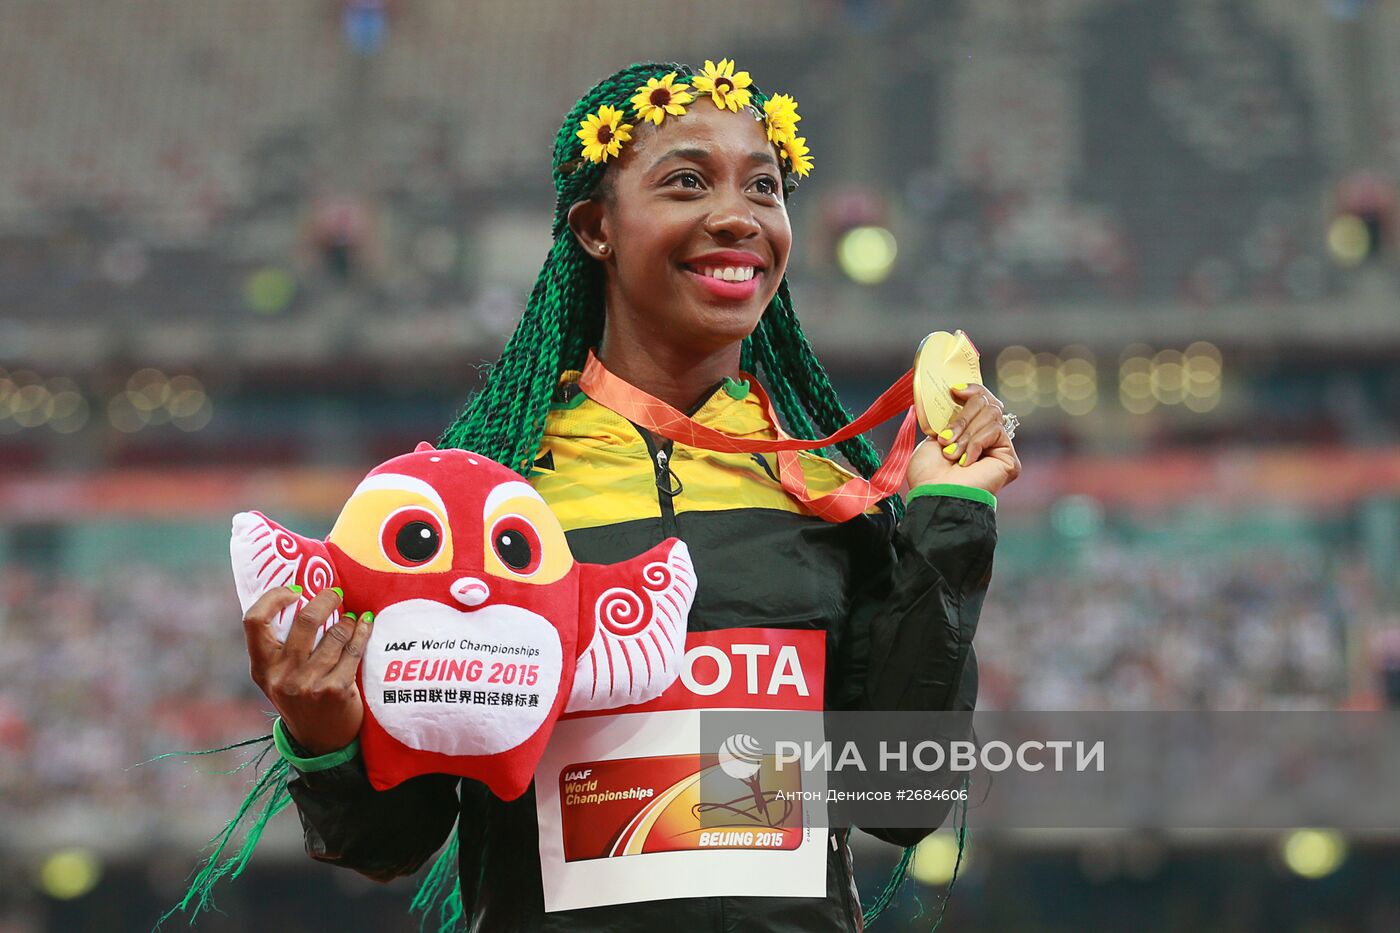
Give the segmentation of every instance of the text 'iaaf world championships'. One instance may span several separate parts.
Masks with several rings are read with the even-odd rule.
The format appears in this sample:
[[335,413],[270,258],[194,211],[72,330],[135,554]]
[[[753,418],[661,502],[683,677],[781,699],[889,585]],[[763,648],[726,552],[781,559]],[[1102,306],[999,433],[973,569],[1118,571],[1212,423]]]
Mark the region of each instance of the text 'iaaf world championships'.
[[[1001,740],[979,744],[964,739],[945,743],[929,740],[912,743],[880,741],[874,770],[896,772],[914,770],[925,772],[986,770],[998,773],[1015,767],[1022,771],[1035,772],[1048,768],[1053,771],[1102,772],[1105,767],[1105,743],[1101,740],[1092,743],[1064,740],[1022,742],[1014,746]],[[872,770],[856,742],[845,742],[837,749],[832,742],[804,742],[780,740],[775,742],[774,767],[780,771],[793,764],[805,771],[822,770],[833,772],[848,770],[866,772]]]

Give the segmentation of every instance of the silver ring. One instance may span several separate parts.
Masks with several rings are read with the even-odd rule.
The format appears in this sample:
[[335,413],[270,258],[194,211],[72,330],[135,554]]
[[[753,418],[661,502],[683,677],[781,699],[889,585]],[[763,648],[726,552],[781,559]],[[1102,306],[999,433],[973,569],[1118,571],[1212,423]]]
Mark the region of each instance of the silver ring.
[[1001,420],[1008,439],[1014,439],[1016,428],[1020,422],[1018,417],[1013,412],[1005,412],[1002,416]]

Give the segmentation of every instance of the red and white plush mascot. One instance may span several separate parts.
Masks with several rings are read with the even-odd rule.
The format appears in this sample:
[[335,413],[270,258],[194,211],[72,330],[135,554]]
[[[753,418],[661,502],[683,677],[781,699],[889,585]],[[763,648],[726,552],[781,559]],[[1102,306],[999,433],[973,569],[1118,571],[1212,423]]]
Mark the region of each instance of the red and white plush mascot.
[[374,612],[374,625],[357,677],[366,712],[359,739],[371,784],[383,790],[421,773],[451,773],[480,780],[507,801],[524,793],[560,712],[622,707],[655,698],[674,682],[679,672],[696,577],[685,543],[672,537],[634,559],[610,566],[576,562],[561,526],[543,499],[520,475],[480,454],[422,444],[414,452],[382,463],[359,484],[324,542],[298,536],[256,511],[234,517],[231,552],[239,597],[245,611],[268,588],[291,584],[303,586],[302,598],[273,623],[284,640],[297,609],[324,587],[341,586],[345,612]]

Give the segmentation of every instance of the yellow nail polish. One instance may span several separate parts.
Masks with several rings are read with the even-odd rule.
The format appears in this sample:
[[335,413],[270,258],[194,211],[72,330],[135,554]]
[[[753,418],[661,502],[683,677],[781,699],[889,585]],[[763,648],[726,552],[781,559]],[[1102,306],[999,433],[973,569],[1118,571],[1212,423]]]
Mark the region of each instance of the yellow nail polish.
[[957,449],[956,443],[950,443],[942,449],[945,454],[953,454]]
[[964,453],[958,462],[960,466],[966,466],[967,462],[967,455],[968,454]]
[[946,440],[951,440],[953,433],[951,429],[945,429],[939,433],[939,437]]
[[964,390],[968,387],[968,383],[957,383],[952,386],[953,389],[958,390]]

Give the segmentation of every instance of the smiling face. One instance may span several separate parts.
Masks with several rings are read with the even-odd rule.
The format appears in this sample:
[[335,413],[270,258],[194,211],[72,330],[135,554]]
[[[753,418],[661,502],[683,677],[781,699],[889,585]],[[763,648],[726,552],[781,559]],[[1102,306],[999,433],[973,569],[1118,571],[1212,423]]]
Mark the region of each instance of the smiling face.
[[604,263],[606,276],[607,339],[681,348],[687,353],[713,353],[734,346],[753,331],[782,279],[792,243],[776,152],[766,137],[764,124],[745,108],[736,113],[720,110],[704,98],[689,107],[684,115],[667,117],[659,127],[645,121],[633,129],[633,139],[609,168],[595,200],[575,204],[569,222],[587,252]]

